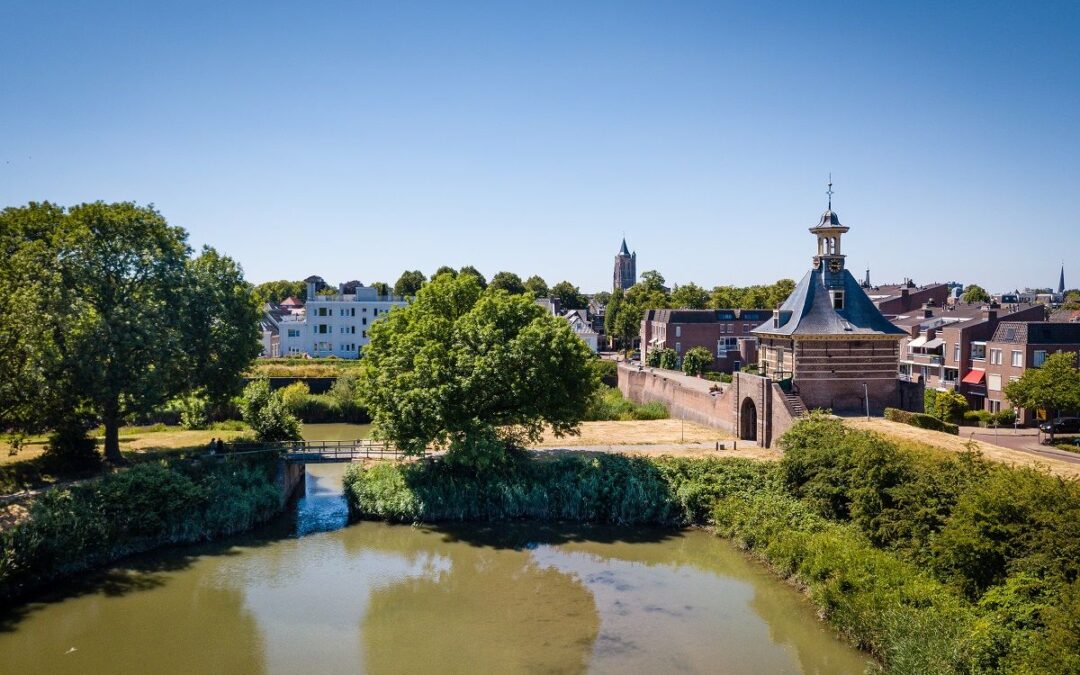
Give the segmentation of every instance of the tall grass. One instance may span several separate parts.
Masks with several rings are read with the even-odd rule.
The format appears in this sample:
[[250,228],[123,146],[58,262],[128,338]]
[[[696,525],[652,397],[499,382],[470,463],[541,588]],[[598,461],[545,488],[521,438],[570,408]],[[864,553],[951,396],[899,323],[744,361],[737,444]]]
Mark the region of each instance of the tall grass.
[[605,385],[601,385],[590,401],[585,414],[585,421],[620,421],[665,419],[669,417],[668,411],[663,403],[656,401],[643,404],[636,404],[624,398],[620,390]]
[[71,487],[49,490],[32,504],[28,520],[0,533],[0,598],[11,599],[31,591],[47,583],[129,555],[165,545],[196,542],[245,531],[279,513],[283,504],[282,495],[275,483],[276,464],[272,461],[230,458],[198,462],[147,463]]

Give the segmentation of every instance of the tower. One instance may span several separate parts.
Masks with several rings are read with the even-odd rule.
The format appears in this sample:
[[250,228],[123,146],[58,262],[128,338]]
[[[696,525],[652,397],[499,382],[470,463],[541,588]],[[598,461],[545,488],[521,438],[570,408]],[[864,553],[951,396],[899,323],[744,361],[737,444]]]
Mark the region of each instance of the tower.
[[752,331],[760,341],[758,370],[799,396],[807,409],[824,408],[839,412],[879,411],[899,405],[898,378],[899,342],[905,334],[886,319],[870,299],[858,281],[846,268],[840,240],[849,230],[831,208],[831,181],[829,206],[815,226],[808,229],[816,238],[816,253],[812,258],[812,266],[771,319]]
[[623,238],[620,249],[615,258],[613,280],[613,289],[621,289],[625,290],[633,286],[636,282],[636,252],[631,253],[628,249],[625,238]]
[[1062,265],[1059,279],[1058,290],[1058,294],[1063,294],[1065,290],[1064,271],[1064,265],[1062,262]]

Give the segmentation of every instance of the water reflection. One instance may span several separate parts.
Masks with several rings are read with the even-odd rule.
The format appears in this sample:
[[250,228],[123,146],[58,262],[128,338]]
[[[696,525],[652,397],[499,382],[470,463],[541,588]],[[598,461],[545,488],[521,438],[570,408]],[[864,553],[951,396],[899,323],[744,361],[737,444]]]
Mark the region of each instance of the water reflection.
[[247,538],[136,558],[56,597],[27,606],[0,625],[0,672],[100,673],[581,672],[859,673],[866,659],[831,636],[799,593],[779,582],[726,543],[706,533],[632,529],[522,525],[426,528],[363,522],[330,532],[345,521],[340,494],[341,464],[309,467],[308,493],[293,517]]

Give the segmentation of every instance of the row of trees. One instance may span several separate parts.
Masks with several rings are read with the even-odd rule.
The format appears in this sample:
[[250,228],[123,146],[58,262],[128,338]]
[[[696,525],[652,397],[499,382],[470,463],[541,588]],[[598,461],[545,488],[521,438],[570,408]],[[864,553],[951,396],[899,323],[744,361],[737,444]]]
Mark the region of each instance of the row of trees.
[[193,394],[221,403],[238,393],[241,374],[259,353],[258,312],[239,264],[207,246],[195,256],[181,227],[170,226],[158,211],[131,203],[91,203],[65,208],[46,202],[2,210],[0,219],[0,429],[29,433],[52,430],[51,450],[60,453],[86,452],[94,447],[85,440],[85,430],[99,421],[105,426],[105,454],[109,460],[120,461],[118,430],[125,416],[147,412],[175,397]]
[[771,285],[757,285],[745,287],[718,286],[708,291],[692,282],[669,290],[665,285],[665,278],[658,271],[647,271],[642,274],[639,282],[625,291],[617,289],[610,296],[605,315],[605,332],[624,346],[629,346],[640,331],[640,324],[646,310],[666,308],[687,309],[715,309],[732,308],[755,309],[771,309],[782,303],[794,289],[795,281],[788,279],[782,279]]

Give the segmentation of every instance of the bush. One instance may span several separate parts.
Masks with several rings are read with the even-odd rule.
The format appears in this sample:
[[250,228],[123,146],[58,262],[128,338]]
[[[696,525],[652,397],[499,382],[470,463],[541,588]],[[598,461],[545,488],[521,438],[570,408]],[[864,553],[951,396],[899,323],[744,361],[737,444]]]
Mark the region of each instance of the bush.
[[893,408],[886,408],[884,414],[885,418],[892,421],[904,423],[916,427],[938,431],[955,435],[959,435],[959,430],[958,425],[942,421],[939,419],[930,415],[919,413],[913,413]]
[[718,372],[707,372],[703,374],[705,378],[711,381],[723,383],[731,383],[733,380],[733,375],[728,373]]
[[932,410],[927,410],[926,413],[935,417],[939,420],[946,423],[957,423],[962,420],[964,414],[968,409],[968,404],[966,398],[958,392],[950,390],[938,391],[935,400],[935,408]]
[[597,380],[608,386],[617,386],[617,372],[618,364],[614,361],[597,357],[590,362],[590,366]]
[[964,424],[972,426],[988,426],[994,418],[993,414],[986,410],[967,410],[962,415],[962,419]]
[[278,394],[289,411],[294,415],[299,417],[310,394],[310,389],[307,383],[302,381],[296,381],[278,390]]
[[196,395],[189,395],[176,401],[175,406],[180,412],[180,426],[185,429],[190,430],[206,429],[210,424],[210,413],[208,401]]
[[693,347],[685,354],[682,364],[682,369],[685,374],[693,376],[702,374],[714,360],[711,352],[703,347]]
[[259,379],[251,381],[244,389],[241,405],[244,422],[252,429],[258,441],[268,442],[300,439],[300,423],[287,406],[280,391],[270,392],[268,379]]
[[72,486],[47,491],[34,501],[27,520],[0,533],[0,597],[11,599],[55,580],[128,555],[163,545],[201,541],[250,529],[279,512],[284,501],[274,481],[274,463],[263,460],[218,460],[207,463],[147,463]]
[[601,385],[591,398],[584,417],[585,421],[619,421],[665,419],[669,416],[666,408],[663,403],[656,401],[643,404],[636,404],[624,398],[618,389]]

